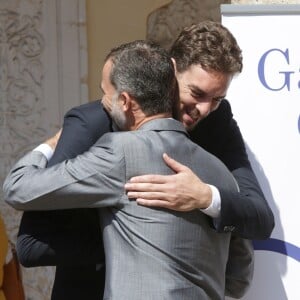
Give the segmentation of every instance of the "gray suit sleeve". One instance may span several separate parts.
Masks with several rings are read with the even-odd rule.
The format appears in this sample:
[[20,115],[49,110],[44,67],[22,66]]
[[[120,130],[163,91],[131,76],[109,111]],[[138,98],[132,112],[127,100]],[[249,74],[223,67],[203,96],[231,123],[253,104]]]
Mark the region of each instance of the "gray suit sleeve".
[[29,153],[19,160],[9,173],[4,183],[4,198],[7,203],[17,209],[22,210],[44,210],[100,207],[116,205],[126,198],[124,190],[125,176],[125,162],[123,153],[119,143],[114,143],[112,138],[113,134],[107,134],[104,138],[100,140],[87,152],[75,158],[46,169],[46,160],[41,152],[34,151]]

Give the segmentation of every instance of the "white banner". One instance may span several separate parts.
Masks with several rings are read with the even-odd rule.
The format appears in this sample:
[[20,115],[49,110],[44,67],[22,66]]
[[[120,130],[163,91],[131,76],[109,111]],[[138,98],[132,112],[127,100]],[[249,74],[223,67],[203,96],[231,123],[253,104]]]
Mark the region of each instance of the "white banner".
[[227,96],[232,106],[234,116],[238,123],[246,143],[250,160],[267,199],[275,215],[276,225],[270,240],[265,241],[254,241],[255,253],[255,270],[253,283],[249,291],[243,299],[252,300],[300,300],[300,288],[299,284],[300,272],[300,214],[300,117],[300,37],[299,33],[300,23],[300,5],[221,5],[222,22],[235,36],[243,52],[244,62],[243,73],[234,79]]

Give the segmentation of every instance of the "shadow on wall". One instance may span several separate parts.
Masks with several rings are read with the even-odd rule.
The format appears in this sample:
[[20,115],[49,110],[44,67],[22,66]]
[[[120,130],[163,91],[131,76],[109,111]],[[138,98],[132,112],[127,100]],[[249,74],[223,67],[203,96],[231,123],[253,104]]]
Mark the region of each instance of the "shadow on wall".
[[284,239],[284,232],[280,217],[280,212],[272,193],[271,187],[262,167],[251,150],[248,145],[246,145],[248,156],[254,171],[263,190],[265,196],[274,214],[275,220],[275,227],[272,236],[276,237],[276,239],[272,238],[262,241],[253,241],[255,252],[255,267],[253,283],[249,291],[243,299],[247,300],[260,299],[285,300],[288,299],[285,290],[282,277],[287,273],[287,256],[289,253],[289,246]]

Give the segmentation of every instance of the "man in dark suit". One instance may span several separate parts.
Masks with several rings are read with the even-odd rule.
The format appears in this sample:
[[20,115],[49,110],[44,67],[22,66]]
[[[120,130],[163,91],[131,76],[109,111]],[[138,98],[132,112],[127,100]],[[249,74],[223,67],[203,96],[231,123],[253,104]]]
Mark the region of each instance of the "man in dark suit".
[[[232,66],[229,62],[223,63],[226,57],[239,56],[240,52],[234,53],[236,49],[236,43],[230,35],[224,34],[223,29],[209,24],[203,24],[191,30],[194,35],[203,35],[202,40],[191,39],[191,31],[184,32],[174,45],[173,50],[180,49],[183,44],[187,46],[176,59],[179,85],[182,103],[187,102],[186,109],[183,105],[183,113],[191,114],[192,120],[184,116],[186,123],[193,123],[193,119],[201,121],[191,128],[190,135],[193,140],[220,158],[233,173],[240,187],[240,193],[227,194],[220,189],[221,203],[220,215],[213,220],[217,231],[233,231],[238,235],[247,238],[265,238],[269,236],[274,226],[274,221],[272,213],[266,202],[249,163],[242,138],[238,127],[232,116],[229,103],[225,100],[219,104],[220,97],[224,97],[229,84],[233,75],[241,71],[241,59],[239,68],[232,70],[223,68]],[[82,242],[76,239],[77,244],[83,247],[72,247],[72,237],[77,229],[84,223],[91,225],[93,218],[87,217],[90,211],[85,212],[77,211],[81,216],[72,211],[58,212],[48,212],[44,215],[37,213],[25,213],[22,220],[18,242],[18,249],[21,260],[28,265],[57,265],[57,275],[54,288],[54,294],[68,291],[62,288],[68,281],[80,278],[80,268],[86,268],[80,265],[91,263],[92,268],[93,255],[92,250],[101,247],[95,238],[84,237]],[[105,132],[111,130],[111,122],[98,101],[71,110],[65,117],[62,135],[53,158],[53,162],[57,162],[66,158],[71,157],[85,150]],[[210,60],[214,63],[206,65],[204,50],[200,51],[198,43],[205,45],[206,35],[210,35],[215,31],[216,36],[225,40],[216,40],[215,45],[209,43],[206,48],[220,50],[220,56],[212,52]],[[195,194],[187,196],[190,200],[187,208],[183,208],[176,204],[172,207],[178,210],[197,208],[196,199],[202,194],[204,184],[197,188],[191,190],[191,185],[187,188]],[[221,86],[223,91],[210,87],[209,75],[224,74],[230,75]],[[193,50],[196,58],[192,61],[187,61],[185,66],[180,67],[180,56]],[[71,288],[69,296],[54,297],[53,299],[81,299],[76,290]],[[200,117],[193,106],[209,104],[208,111]],[[200,65],[206,73],[193,75],[192,65]],[[232,53],[228,54],[223,48],[224,42],[233,44]],[[42,221],[46,223],[46,219],[51,221],[45,226],[46,232],[42,232],[37,225]],[[191,182],[191,173],[183,171],[179,175]],[[85,284],[90,285],[82,277],[79,281],[82,285],[80,290],[84,293]],[[183,195],[176,191],[172,195],[173,199],[179,199]],[[91,255],[80,255],[81,251],[86,251],[91,249]],[[63,251],[67,244],[70,237],[68,252]],[[74,261],[78,262],[79,267],[70,266]],[[66,272],[71,273],[73,278],[66,276]],[[90,226],[94,231],[97,226],[95,221],[94,226]],[[65,278],[58,285],[58,278]],[[193,99],[186,99],[185,95],[190,95]],[[210,39],[210,43],[214,43],[214,39]],[[84,228],[82,232],[90,232]],[[72,131],[74,136],[70,139]],[[170,180],[175,180],[173,175]],[[202,87],[203,82],[207,85]],[[185,37],[190,43],[183,39]],[[198,81],[194,82],[197,77]]]

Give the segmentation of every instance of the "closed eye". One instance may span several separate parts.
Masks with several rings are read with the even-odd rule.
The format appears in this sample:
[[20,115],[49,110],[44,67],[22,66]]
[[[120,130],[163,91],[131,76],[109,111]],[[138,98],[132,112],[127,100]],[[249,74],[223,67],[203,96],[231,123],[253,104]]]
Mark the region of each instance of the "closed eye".
[[219,103],[226,98],[224,97],[216,97],[212,99],[214,100],[214,101]]

